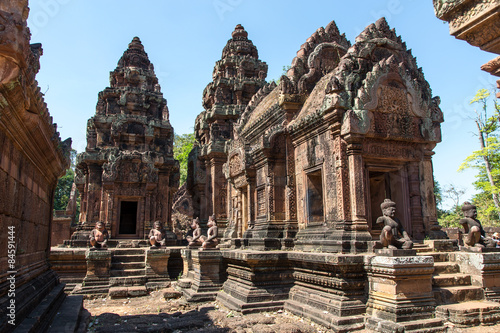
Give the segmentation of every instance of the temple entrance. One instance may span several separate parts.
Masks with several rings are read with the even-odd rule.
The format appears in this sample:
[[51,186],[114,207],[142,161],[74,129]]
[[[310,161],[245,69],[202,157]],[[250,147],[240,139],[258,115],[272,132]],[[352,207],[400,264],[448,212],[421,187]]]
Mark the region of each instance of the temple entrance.
[[137,234],[137,221],[138,201],[121,201],[120,206],[120,213],[119,234],[122,236],[129,236]]
[[377,217],[382,216],[382,212],[380,205],[386,198],[390,199],[396,203],[396,216],[401,222],[406,231],[411,235],[411,225],[409,209],[407,178],[405,168],[392,170],[368,169],[368,194],[369,210],[367,215],[371,233],[374,238],[378,238],[382,227],[376,224]]
[[307,182],[307,198],[306,196],[307,204],[307,209],[308,223],[322,223],[324,220],[323,202],[323,198],[322,177],[321,170],[317,170],[309,173],[306,176]]

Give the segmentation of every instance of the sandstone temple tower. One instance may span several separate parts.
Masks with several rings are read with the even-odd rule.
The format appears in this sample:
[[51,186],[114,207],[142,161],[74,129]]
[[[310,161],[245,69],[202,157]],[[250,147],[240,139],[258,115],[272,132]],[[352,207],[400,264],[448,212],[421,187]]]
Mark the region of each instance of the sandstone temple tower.
[[202,222],[206,222],[211,215],[215,214],[221,231],[225,228],[228,219],[227,212],[227,183],[222,170],[222,166],[227,160],[225,145],[228,140],[233,139],[233,124],[239,117],[255,93],[264,85],[267,74],[267,64],[258,59],[258,52],[252,41],[247,38],[248,34],[241,25],[237,25],[222,53],[222,59],[217,61],[213,73],[213,81],[207,85],[203,93],[203,106],[205,110],[198,116],[195,123],[196,145],[190,155],[188,167],[188,190],[193,197],[194,216],[199,216]]
[[98,220],[105,222],[112,238],[144,238],[155,220],[160,220],[166,228],[170,228],[172,197],[178,187],[179,177],[179,164],[173,157],[173,129],[169,122],[167,103],[162,94],[153,67],[139,38],[135,37],[119,61],[116,69],[110,73],[110,86],[99,93],[95,116],[89,119],[87,126],[87,146],[85,152],[78,155],[75,182],[81,195],[80,229],[73,236],[71,242],[87,239],[87,233]]

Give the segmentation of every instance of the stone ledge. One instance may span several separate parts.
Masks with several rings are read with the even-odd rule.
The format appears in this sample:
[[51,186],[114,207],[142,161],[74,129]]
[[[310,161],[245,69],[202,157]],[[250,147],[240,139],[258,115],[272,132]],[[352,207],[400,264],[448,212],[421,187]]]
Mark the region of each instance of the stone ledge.
[[383,249],[377,249],[375,250],[375,254],[381,256],[399,257],[412,256],[416,256],[417,251],[412,249],[393,249],[385,248]]

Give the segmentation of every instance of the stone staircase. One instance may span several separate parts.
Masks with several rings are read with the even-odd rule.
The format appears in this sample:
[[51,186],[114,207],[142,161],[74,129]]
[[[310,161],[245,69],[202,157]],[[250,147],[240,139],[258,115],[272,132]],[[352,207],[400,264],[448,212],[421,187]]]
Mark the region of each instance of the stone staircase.
[[445,320],[459,327],[465,327],[491,324],[500,321],[500,304],[498,303],[485,300],[484,291],[482,287],[473,285],[471,275],[461,272],[460,264],[455,259],[456,251],[441,251],[437,252],[431,247],[424,244],[418,244],[414,247],[419,255],[433,256],[434,260],[434,271],[432,279],[433,291],[437,306],[436,311],[437,317]]
[[145,248],[116,248],[113,253],[111,263],[109,285],[109,293],[110,297],[144,296],[148,294],[146,287],[147,282],[145,256]]

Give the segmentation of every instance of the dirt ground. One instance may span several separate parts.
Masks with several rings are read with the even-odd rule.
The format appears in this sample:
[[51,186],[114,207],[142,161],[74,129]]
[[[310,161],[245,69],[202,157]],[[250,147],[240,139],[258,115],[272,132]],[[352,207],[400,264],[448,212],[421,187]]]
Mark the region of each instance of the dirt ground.
[[[104,333],[145,332],[171,332],[175,333],[194,332],[214,332],[241,333],[248,332],[271,333],[334,332],[307,319],[298,317],[286,311],[269,312],[242,316],[238,313],[228,309],[216,302],[204,303],[188,303],[182,298],[174,298],[179,296],[172,288],[165,290],[152,292],[149,296],[117,299],[104,298],[88,299],[84,301],[84,305],[91,315],[90,321],[87,332]],[[447,333],[500,333],[500,324],[493,326],[482,326],[463,329],[450,326]],[[357,331],[363,333],[370,331]],[[168,299],[163,298],[166,294]]]

